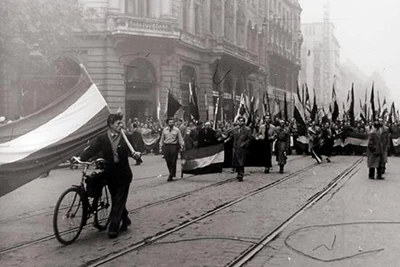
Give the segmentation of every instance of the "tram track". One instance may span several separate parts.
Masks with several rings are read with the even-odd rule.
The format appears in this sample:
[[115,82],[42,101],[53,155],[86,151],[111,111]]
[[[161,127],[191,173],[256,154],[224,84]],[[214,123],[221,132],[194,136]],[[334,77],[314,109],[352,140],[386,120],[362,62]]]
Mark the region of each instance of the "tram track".
[[239,198],[229,201],[203,213],[203,214],[182,223],[178,226],[163,230],[159,232],[154,235],[146,237],[142,241],[136,242],[124,248],[106,255],[91,260],[80,266],[83,267],[95,267],[100,266],[106,263],[114,260],[126,254],[140,249],[150,245],[161,239],[166,237],[178,231],[188,227],[204,219],[224,210],[253,196],[261,193],[267,190],[279,185],[292,178],[297,176],[302,173],[318,165],[316,162],[307,166],[285,176],[273,182],[263,185]]
[[[235,178],[230,178],[214,183],[192,190],[164,199],[150,203],[144,205],[134,209],[128,210],[129,214],[133,214],[149,208],[154,207],[178,200],[204,190],[223,185],[238,180]],[[6,254],[14,251],[45,242],[55,239],[55,234],[50,234],[45,236],[37,238],[36,239],[12,245],[5,248],[0,248],[0,255]],[[277,185],[303,172],[316,165],[316,162],[311,164],[299,170],[285,176],[281,178],[276,181],[272,182],[265,186],[269,188]],[[53,211],[50,212],[32,215],[35,216],[44,215],[53,216]],[[76,230],[76,227],[68,230],[61,232],[61,234],[67,234],[72,232]],[[290,159],[292,162],[297,160],[302,159],[302,157]],[[31,218],[29,217],[25,217],[24,219]]]
[[248,263],[263,249],[276,239],[281,232],[297,217],[308,208],[315,204],[325,196],[331,192],[338,184],[348,178],[350,179],[358,170],[354,173],[355,168],[360,165],[364,158],[360,158],[353,164],[338,175],[332,179],[330,183],[322,189],[317,192],[313,195],[298,209],[271,231],[265,234],[257,241],[247,249],[240,254],[240,255],[225,266],[226,267],[240,267],[244,266]]

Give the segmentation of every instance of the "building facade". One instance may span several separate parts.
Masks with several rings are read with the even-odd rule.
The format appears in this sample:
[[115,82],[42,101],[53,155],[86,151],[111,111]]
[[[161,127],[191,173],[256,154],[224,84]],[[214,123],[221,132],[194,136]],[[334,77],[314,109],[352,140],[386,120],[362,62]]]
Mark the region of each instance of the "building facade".
[[219,119],[233,120],[242,92],[261,100],[264,92],[269,91],[271,102],[275,96],[283,100],[284,92],[288,93],[288,99],[295,87],[300,68],[300,50],[302,39],[300,28],[300,16],[301,10],[298,0],[117,0],[99,1],[81,0],[88,14],[88,20],[95,26],[96,30],[79,37],[79,44],[69,52],[70,58],[84,64],[101,91],[113,112],[121,107],[127,118],[156,118],[158,102],[161,108],[161,118],[164,114],[168,90],[172,92],[187,111],[189,103],[189,85],[197,91],[201,121],[212,119],[217,98],[221,96],[220,100],[221,110]]
[[310,90],[315,89],[317,97],[317,102],[322,106],[327,107],[331,101],[332,84],[337,84],[340,77],[340,45],[335,35],[335,25],[329,21],[329,7],[325,7],[324,20],[323,22],[310,23],[303,23],[301,26],[304,37],[304,41],[301,50],[301,65],[300,83],[307,83]]

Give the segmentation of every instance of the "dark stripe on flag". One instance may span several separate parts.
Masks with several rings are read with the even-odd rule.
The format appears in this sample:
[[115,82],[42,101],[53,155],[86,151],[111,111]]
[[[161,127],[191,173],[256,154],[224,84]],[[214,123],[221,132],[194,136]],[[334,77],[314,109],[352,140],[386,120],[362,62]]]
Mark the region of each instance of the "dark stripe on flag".
[[107,131],[106,120],[110,113],[107,107],[105,107],[81,127],[70,135],[59,141],[34,153],[23,159],[7,164],[0,165],[0,197],[14,190],[38,177],[42,174],[54,168],[63,162],[80,153],[88,144],[88,140],[89,140]]
[[90,81],[86,79],[83,79],[73,88],[67,92],[59,98],[43,109],[20,120],[7,124],[0,126],[0,144],[8,142],[25,134],[37,128],[51,120],[64,111],[79,99],[83,95],[87,92],[91,85]]
[[198,148],[193,149],[182,152],[182,172],[190,174],[198,174],[217,173],[222,172],[224,160],[224,144],[222,143],[213,146]]

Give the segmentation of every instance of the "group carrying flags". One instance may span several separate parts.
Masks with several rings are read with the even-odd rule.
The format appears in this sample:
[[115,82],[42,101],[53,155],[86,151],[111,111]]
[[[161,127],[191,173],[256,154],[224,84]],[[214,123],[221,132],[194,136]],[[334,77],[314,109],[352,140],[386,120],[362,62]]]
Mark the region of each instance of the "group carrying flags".
[[69,159],[80,152],[87,145],[87,141],[106,131],[107,127],[106,122],[107,118],[110,113],[106,102],[95,84],[89,77],[82,64],[83,76],[75,87],[43,109],[27,117],[0,127],[0,197],[31,181]]

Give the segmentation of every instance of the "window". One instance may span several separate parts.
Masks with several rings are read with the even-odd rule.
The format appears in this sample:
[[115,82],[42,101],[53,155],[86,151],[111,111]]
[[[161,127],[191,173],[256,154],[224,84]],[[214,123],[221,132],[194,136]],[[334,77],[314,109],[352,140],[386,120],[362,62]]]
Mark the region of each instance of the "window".
[[144,17],[148,17],[151,15],[150,8],[150,0],[126,0],[125,7],[125,13],[129,15]]
[[196,35],[200,34],[201,25],[200,16],[200,7],[197,3],[195,6],[195,33]]

